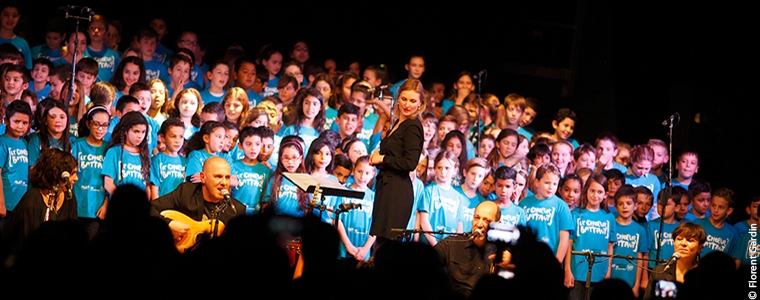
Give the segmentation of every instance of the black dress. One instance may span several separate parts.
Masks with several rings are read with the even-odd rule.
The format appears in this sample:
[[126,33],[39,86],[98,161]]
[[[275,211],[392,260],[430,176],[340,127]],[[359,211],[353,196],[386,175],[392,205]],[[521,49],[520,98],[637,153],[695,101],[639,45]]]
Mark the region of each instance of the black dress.
[[[38,188],[30,187],[22,197],[14,210],[9,214],[3,229],[3,235],[5,242],[6,251],[16,252],[28,235],[38,228],[45,222],[45,217],[47,213],[47,207]],[[64,200],[62,206],[56,211],[50,211],[48,215],[48,221],[58,221],[77,220],[77,206],[76,197],[74,196],[70,199]]]
[[406,229],[411,215],[414,203],[414,193],[410,173],[418,164],[423,144],[423,130],[421,122],[416,118],[406,120],[399,124],[398,128],[381,141],[379,153],[384,155],[383,163],[379,167],[380,171],[377,176],[376,189],[370,234],[382,238],[393,240],[398,236],[400,232],[391,232],[392,228]]

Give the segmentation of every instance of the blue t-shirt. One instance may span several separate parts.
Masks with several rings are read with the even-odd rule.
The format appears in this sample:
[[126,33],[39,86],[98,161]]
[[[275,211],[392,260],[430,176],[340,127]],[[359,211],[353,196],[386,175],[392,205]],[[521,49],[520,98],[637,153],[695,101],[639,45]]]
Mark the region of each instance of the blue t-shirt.
[[462,214],[463,232],[472,232],[472,222],[474,215],[475,209],[480,202],[485,201],[485,197],[481,196],[476,190],[476,195],[473,197],[468,197],[464,192],[460,184],[459,186],[454,186],[454,189],[462,195],[462,197],[468,200],[468,204],[466,207],[462,207]]
[[158,187],[158,196],[161,197],[175,190],[181,183],[185,182],[186,175],[185,173],[187,162],[187,158],[180,155],[172,156],[162,152],[160,152],[152,157],[151,162],[151,169],[150,180],[151,184]]
[[526,226],[527,220],[526,222],[525,210],[513,203],[506,207],[500,207],[501,214],[500,223],[516,226]]
[[124,150],[122,146],[113,146],[107,150],[103,165],[102,175],[112,178],[115,186],[119,186],[127,184],[132,184],[144,190],[146,189],[146,183],[149,178],[145,178],[143,175],[141,159],[139,154],[134,153]]
[[270,199],[272,196],[271,190],[274,176],[270,176],[265,192],[264,198],[262,198],[262,202],[274,202],[274,214],[285,215],[296,217],[303,217],[306,213],[300,206],[298,199],[298,187],[289,180],[283,177],[281,178],[281,182],[278,188],[278,199]]
[[[145,77],[146,81],[149,81],[153,79],[161,79],[164,74],[168,75],[167,68],[164,64],[159,61],[155,60],[151,60],[149,61],[144,61],[145,71],[146,72]],[[166,83],[167,89],[169,88],[169,84]],[[168,82],[170,81],[165,81]]]
[[[616,227],[617,240],[612,251],[616,255],[625,256],[629,256],[634,258],[638,257],[638,253],[647,253],[649,246],[647,243],[647,236],[645,228],[632,220],[629,225],[623,225],[617,222]],[[623,279],[632,289],[635,284],[638,260],[628,260],[621,258],[615,258],[612,263],[611,278]]]
[[333,125],[338,116],[338,110],[335,109],[329,106],[327,106],[325,110],[325,120],[326,118],[325,125],[325,130],[329,130],[333,128]]
[[248,99],[249,105],[249,109],[254,107],[263,100],[263,97],[258,93],[251,89],[245,92]]
[[[666,260],[672,256],[674,252],[674,238],[672,235],[673,230],[681,223],[675,221],[673,224],[663,223],[662,239],[659,244],[661,247],[659,258],[660,259]],[[655,259],[658,246],[657,240],[659,239],[659,230],[661,219],[657,219],[647,223],[646,229],[647,235],[647,244],[649,247],[648,255],[649,259]],[[652,269],[655,265],[654,260],[648,263],[648,268]]]
[[173,51],[169,49],[169,48],[162,44],[158,44],[160,45],[157,45],[156,49],[152,56],[153,60],[161,63],[168,62],[170,57],[173,53]]
[[26,40],[14,34],[14,37],[10,39],[0,37],[0,44],[10,43],[17,48],[22,55],[24,59],[26,68],[30,70],[33,68],[32,62],[32,58],[30,48]]
[[[616,231],[616,222],[613,215],[601,209],[594,211],[576,208],[572,212],[572,218],[576,225],[575,229],[571,231],[570,238],[573,242],[572,247],[572,251],[588,251],[594,253],[609,254],[609,244],[613,243],[617,240]],[[571,255],[571,266],[575,280],[585,282],[589,268],[586,257],[579,255]],[[592,268],[591,282],[598,282],[605,278],[608,267],[608,261],[595,263]]]
[[756,264],[758,256],[760,256],[760,247],[758,247],[757,238],[757,227],[751,228],[741,234],[736,245],[733,250],[730,254],[734,258],[739,260],[743,266],[749,266],[753,264],[753,260]]
[[557,253],[560,240],[560,231],[572,231],[575,227],[568,204],[555,195],[541,201],[534,196],[529,196],[523,199],[518,205],[524,209],[527,227],[532,229],[536,233],[538,240],[547,244],[552,250],[555,255]]
[[[371,142],[370,144],[371,137],[374,133],[375,126],[379,119],[379,116],[373,113],[368,113],[370,114],[365,114],[362,124],[362,128],[357,128],[354,135],[364,143],[368,150],[371,149]],[[338,123],[334,122],[331,127],[332,131],[339,132]]]
[[103,204],[106,194],[102,173],[106,150],[108,146],[107,142],[102,142],[100,146],[96,146],[89,143],[85,136],[75,140],[72,144],[72,154],[78,163],[77,175],[78,179],[74,184],[72,188],[72,193],[76,196],[77,202],[78,216],[85,218],[96,218],[97,211]]
[[53,62],[61,58],[61,50],[54,50],[48,47],[47,44],[42,44],[31,48],[31,54],[32,60],[39,58],[46,58]]
[[93,59],[97,61],[99,66],[97,80],[99,82],[109,82],[111,78],[114,74],[117,67],[120,63],[120,56],[117,52],[112,49],[108,47],[103,47],[103,49],[99,51],[95,51],[88,45],[87,50]]
[[205,89],[199,93],[203,102],[204,106],[210,104],[208,103],[217,102],[221,102],[227,92],[226,90],[222,92],[222,94],[218,96],[212,94],[208,89]]
[[702,226],[708,236],[700,254],[703,258],[707,254],[714,251],[720,251],[730,255],[735,247],[736,247],[739,239],[739,235],[733,227],[729,224],[724,222],[723,227],[718,228],[713,225],[710,218],[704,218],[693,221],[694,223]]
[[[34,166],[40,155],[42,150],[41,148],[41,144],[39,135],[39,131],[31,134],[27,148],[28,149],[29,167]],[[54,138],[48,135],[49,144],[51,148],[63,149],[63,144],[62,146],[58,139]],[[41,130],[45,130],[44,128]]]
[[194,150],[189,153],[187,157],[187,161],[186,174],[188,177],[201,172],[203,167],[204,162],[209,158],[213,156],[220,156],[220,155],[207,152],[205,149],[197,149],[199,150]]
[[24,138],[17,139],[10,137],[4,133],[0,138],[0,163],[2,163],[1,174],[3,189],[3,193],[6,209],[12,211],[26,192],[28,187],[28,178],[29,162],[27,144]]
[[274,78],[270,78],[267,82],[266,86],[262,92],[262,97],[272,96],[278,94],[277,84],[278,84],[280,76],[275,76]]
[[[428,214],[431,227],[433,231],[441,231],[447,233],[454,233],[457,231],[459,222],[462,222],[463,216],[463,208],[469,206],[469,201],[452,187],[444,188],[436,183],[432,183],[424,188],[420,201],[417,208],[419,212],[425,212]],[[436,240],[440,240],[448,236],[443,234],[434,234]]]
[[238,185],[232,189],[232,196],[246,205],[246,214],[259,214],[261,206],[261,199],[265,188],[269,188],[265,184],[271,173],[271,169],[261,163],[254,165],[249,165],[240,160],[235,160],[231,165],[231,174],[237,177]]
[[30,81],[28,90],[34,92],[37,97],[39,101],[43,100],[47,98],[51,90],[51,86],[50,85],[46,83],[44,87],[38,91],[36,88],[34,81]]
[[277,134],[281,137],[292,135],[296,135],[302,138],[304,142],[305,147],[304,148],[304,153],[309,153],[309,149],[312,142],[319,137],[320,133],[314,128],[305,126],[301,126],[297,132],[294,125],[290,125],[283,130],[281,134]]
[[[337,209],[339,204],[348,203],[360,204],[362,208],[357,208],[341,214],[340,219],[342,222],[347,236],[352,245],[356,247],[363,247],[370,236],[369,232],[371,225],[375,193],[368,189],[364,191],[364,197],[361,199],[337,197],[333,209]],[[345,244],[341,243],[341,257],[353,257],[346,252]],[[364,259],[369,259],[372,251],[368,251]],[[353,190],[350,186],[349,189]]]

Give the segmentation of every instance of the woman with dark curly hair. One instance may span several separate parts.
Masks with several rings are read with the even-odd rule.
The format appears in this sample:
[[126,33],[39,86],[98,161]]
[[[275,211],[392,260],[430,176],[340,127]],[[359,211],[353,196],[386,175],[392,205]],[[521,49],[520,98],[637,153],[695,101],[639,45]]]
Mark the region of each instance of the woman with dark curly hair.
[[[4,246],[6,251],[17,252],[28,235],[39,227],[43,222],[52,221],[77,220],[77,203],[75,197],[69,191],[70,187],[77,181],[77,163],[75,159],[70,153],[55,148],[51,148],[41,154],[35,165],[40,168],[32,168],[29,175],[30,187],[21,199],[15,209],[8,216],[3,229]],[[70,173],[68,181],[62,177],[65,172]]]

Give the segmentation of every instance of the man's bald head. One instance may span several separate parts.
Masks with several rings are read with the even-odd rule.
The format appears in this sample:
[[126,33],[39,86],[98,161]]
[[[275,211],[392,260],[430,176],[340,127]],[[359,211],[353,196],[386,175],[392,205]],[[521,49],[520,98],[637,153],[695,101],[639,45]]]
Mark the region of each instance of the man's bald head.
[[211,156],[204,162],[203,169],[202,171],[205,173],[211,170],[213,170],[219,168],[226,168],[229,173],[230,166],[228,162],[224,159],[220,157],[216,156]]
[[493,201],[483,201],[476,206],[475,211],[476,215],[480,211],[482,217],[488,217],[493,222],[498,222],[501,217],[501,211],[498,205]]
[[200,175],[200,179],[203,186],[203,191],[205,200],[211,202],[216,202],[224,198],[222,190],[229,192],[229,182],[231,177],[230,166],[226,160],[217,156],[213,156],[204,161],[203,169]]

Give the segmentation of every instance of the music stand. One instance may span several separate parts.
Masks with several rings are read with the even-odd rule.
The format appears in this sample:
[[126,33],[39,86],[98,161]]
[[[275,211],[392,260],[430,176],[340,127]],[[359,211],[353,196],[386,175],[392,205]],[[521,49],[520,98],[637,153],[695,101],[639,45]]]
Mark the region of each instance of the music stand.
[[[282,172],[283,176],[294,184],[303,191],[309,193],[314,193],[314,192],[318,183],[320,186],[321,194],[320,205],[316,208],[320,210],[320,218],[321,220],[323,211],[328,209],[324,205],[325,196],[337,196],[360,199],[364,198],[364,191],[356,191],[346,188],[334,179],[322,177],[315,177],[310,174]],[[339,216],[336,215],[336,221]],[[337,220],[335,223],[337,227]]]

